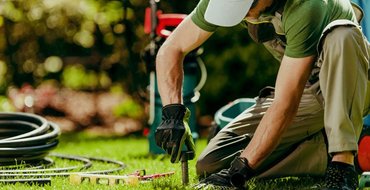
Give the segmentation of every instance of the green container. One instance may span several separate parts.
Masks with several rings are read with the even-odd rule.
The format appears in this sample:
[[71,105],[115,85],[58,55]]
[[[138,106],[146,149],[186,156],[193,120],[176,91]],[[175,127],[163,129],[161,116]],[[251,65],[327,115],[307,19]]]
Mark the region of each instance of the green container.
[[[148,136],[149,144],[149,152],[152,154],[163,154],[165,153],[161,148],[156,145],[155,140],[155,130],[159,125],[161,121],[162,113],[162,104],[158,89],[156,73],[153,71],[150,75],[150,84],[149,88],[150,94],[150,117],[148,123],[150,126],[150,131]],[[193,103],[192,99],[195,95],[194,90],[198,82],[197,78],[197,67],[198,67],[196,62],[184,62],[184,72],[183,93],[183,97],[184,105],[190,110],[191,114],[189,121],[189,126],[192,132],[194,142],[199,136],[197,130],[195,112],[196,114],[195,105],[195,100]]]
[[364,124],[365,126],[370,127],[370,115],[366,115],[368,116],[364,117]]
[[360,178],[359,183],[359,190],[365,189],[369,189],[365,187],[370,187],[370,172],[363,172]]
[[219,127],[221,129],[224,127],[236,117],[244,111],[249,108],[255,104],[255,100],[251,98],[239,98],[241,99],[237,99],[230,103],[224,106],[218,110],[215,114],[215,122],[218,128]]

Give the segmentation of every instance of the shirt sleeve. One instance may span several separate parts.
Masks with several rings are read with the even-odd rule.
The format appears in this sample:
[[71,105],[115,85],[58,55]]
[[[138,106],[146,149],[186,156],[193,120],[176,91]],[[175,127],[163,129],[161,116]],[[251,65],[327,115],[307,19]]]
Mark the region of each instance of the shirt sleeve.
[[326,11],[327,11],[325,3],[317,3],[318,1],[305,1],[299,5],[293,6],[283,16],[284,30],[286,35],[287,45],[285,51],[285,55],[291,57],[298,58],[305,57],[317,54],[316,47],[326,22],[328,20]]
[[193,22],[199,27],[206,31],[210,32],[214,32],[218,27],[219,26],[210,23],[205,20],[204,15],[208,5],[209,1],[210,0],[200,0],[200,1],[196,7],[191,13],[190,15]]

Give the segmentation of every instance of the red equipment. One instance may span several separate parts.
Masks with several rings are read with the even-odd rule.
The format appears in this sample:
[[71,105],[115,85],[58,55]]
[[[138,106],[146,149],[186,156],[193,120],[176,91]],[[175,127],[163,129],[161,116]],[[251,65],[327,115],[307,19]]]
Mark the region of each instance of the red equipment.
[[[170,27],[174,27],[173,28],[179,25],[183,19],[188,15],[184,14],[165,14],[160,10],[156,11],[157,21],[158,22],[156,27],[155,30],[156,35],[161,37],[166,38],[171,34],[171,31],[166,28]],[[154,23],[152,20],[152,9],[148,7],[145,12],[144,29],[145,34],[150,34],[152,30],[152,24]]]
[[363,131],[358,144],[358,152],[357,159],[354,161],[358,162],[356,164],[359,170],[362,171],[370,171],[370,126],[364,125]]

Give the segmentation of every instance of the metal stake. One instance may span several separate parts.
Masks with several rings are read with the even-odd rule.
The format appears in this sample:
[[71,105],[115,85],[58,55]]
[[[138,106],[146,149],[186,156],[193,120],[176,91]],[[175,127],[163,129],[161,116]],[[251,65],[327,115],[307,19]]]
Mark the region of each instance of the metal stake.
[[194,158],[194,152],[192,151],[183,151],[181,157],[182,176],[182,181],[183,185],[188,185],[189,181],[189,179],[188,160]]

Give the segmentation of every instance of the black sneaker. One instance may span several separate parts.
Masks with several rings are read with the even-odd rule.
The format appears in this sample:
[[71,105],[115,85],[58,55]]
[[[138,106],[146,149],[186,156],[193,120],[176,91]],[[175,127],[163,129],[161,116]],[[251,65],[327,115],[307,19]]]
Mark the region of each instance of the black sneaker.
[[237,190],[237,188],[232,186],[232,185],[230,182],[230,175],[228,170],[226,169],[224,169],[217,173],[215,173],[206,178],[202,180],[196,185],[195,184],[194,189],[201,190]]
[[331,162],[328,167],[325,176],[324,186],[323,186],[322,190],[356,190],[358,186],[358,174],[355,169],[353,165],[348,164],[340,162]]

